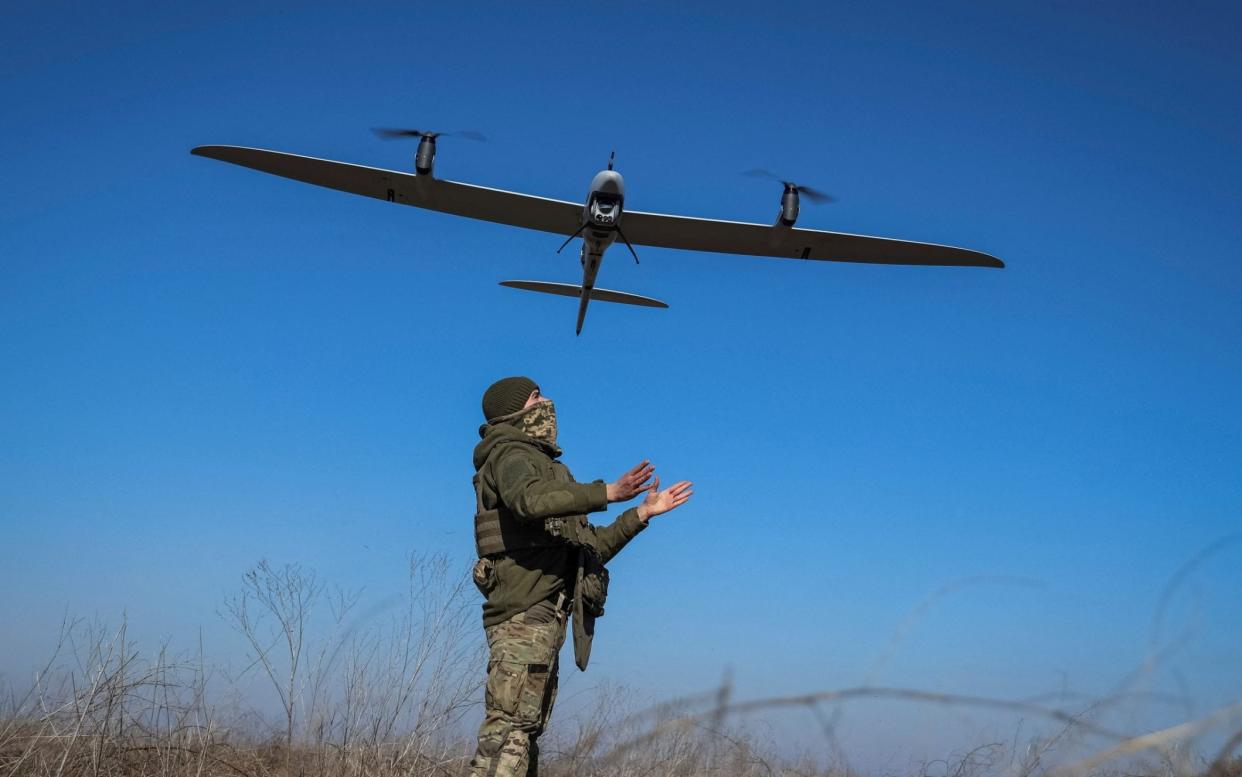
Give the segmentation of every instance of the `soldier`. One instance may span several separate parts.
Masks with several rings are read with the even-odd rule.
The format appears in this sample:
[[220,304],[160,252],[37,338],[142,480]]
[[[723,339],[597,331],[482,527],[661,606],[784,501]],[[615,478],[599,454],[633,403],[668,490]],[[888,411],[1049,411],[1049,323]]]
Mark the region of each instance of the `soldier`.
[[[476,503],[475,535],[479,559],[473,570],[474,581],[484,595],[483,620],[490,653],[485,694],[485,713],[471,767],[475,777],[533,777],[537,774],[538,738],[547,724],[556,695],[559,652],[565,638],[567,618],[573,613],[576,664],[586,669],[595,618],[602,615],[607,586],[606,562],[647,526],[649,519],[682,505],[692,496],[691,483],[684,480],[661,492],[652,464],[644,460],[613,482],[577,483],[559,460],[555,406],[528,377],[508,377],[494,383],[485,393],[481,404],[486,422],[480,429],[481,442],[474,449]],[[643,501],[606,526],[593,526],[584,515],[606,509],[609,503],[626,502],[646,491]]]

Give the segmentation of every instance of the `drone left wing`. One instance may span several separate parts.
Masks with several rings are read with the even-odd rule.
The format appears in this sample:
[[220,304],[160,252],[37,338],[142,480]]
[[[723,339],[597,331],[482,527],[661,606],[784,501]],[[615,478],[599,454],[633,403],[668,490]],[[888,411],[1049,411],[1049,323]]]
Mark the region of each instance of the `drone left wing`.
[[935,244],[834,232],[632,211],[626,211],[622,222],[630,243],[679,249],[797,259],[901,265],[1005,267],[999,259],[978,251]]
[[471,218],[565,235],[571,234],[580,227],[581,204],[443,180],[435,178],[274,151],[244,147],[212,145],[193,148],[192,154],[219,160],[308,183],[383,200]]

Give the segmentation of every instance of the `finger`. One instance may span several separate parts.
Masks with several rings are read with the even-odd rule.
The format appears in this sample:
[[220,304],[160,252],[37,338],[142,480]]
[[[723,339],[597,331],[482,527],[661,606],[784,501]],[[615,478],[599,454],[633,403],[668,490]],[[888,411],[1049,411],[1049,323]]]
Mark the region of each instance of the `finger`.
[[659,491],[660,480],[658,474],[654,479],[648,490],[653,493],[655,493]]
[[632,469],[625,474],[622,478],[635,483],[641,483],[646,481],[653,473],[654,469],[649,463],[644,463]]

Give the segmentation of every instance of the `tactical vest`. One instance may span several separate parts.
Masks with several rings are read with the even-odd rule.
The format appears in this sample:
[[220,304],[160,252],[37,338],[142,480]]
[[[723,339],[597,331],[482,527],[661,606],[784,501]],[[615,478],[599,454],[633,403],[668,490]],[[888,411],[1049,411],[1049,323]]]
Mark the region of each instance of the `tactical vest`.
[[577,522],[586,520],[584,516],[562,516],[547,518],[541,523],[520,521],[511,511],[501,505],[492,509],[485,509],[483,501],[481,475],[483,467],[472,477],[476,496],[476,510],[474,526],[477,553],[480,558],[531,548],[578,544]]
[[[554,546],[573,546],[576,550],[576,571],[573,583],[573,638],[576,664],[581,671],[586,669],[592,649],[596,618],[603,616],[610,575],[593,547],[580,541],[579,528],[587,523],[586,516],[562,516],[545,519],[542,524],[519,521],[513,513],[501,505],[492,509],[484,509],[481,475],[490,459],[490,455],[473,478],[476,499],[475,530],[476,550],[480,559],[521,549]],[[571,479],[565,466],[552,463],[549,473],[554,480],[567,481]],[[476,563],[475,581],[484,595],[488,595],[483,586]]]

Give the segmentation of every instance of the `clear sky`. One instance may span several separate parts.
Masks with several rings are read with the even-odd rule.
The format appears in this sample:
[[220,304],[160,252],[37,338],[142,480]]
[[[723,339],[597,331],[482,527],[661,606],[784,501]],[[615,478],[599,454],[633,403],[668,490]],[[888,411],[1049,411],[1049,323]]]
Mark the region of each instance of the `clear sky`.
[[[1242,99],[1237,5],[1124,3],[696,4],[438,4],[214,4],[27,4],[7,10],[0,36],[0,612],[0,673],[21,681],[47,652],[64,613],[130,619],[134,635],[233,649],[216,610],[254,561],[298,562],[376,597],[399,586],[410,550],[471,557],[471,464],[483,388],[503,374],[530,374],[557,403],[566,461],[580,479],[610,478],[647,456],[667,479],[694,479],[694,501],[656,523],[618,558],[590,673],[569,683],[624,682],[655,698],[712,687],[729,666],[743,696],[876,683],[1014,698],[1062,689],[1102,694],[1145,656],[1158,600],[1177,568],[1211,543],[1242,529],[1242,249]],[[244,144],[409,171],[415,146],[376,140],[372,125],[481,130],[491,142],[441,141],[438,176],[577,201],[614,148],[632,209],[764,222],[775,219],[780,187],[739,174],[763,166],[837,195],[836,205],[804,205],[800,226],[962,245],[1002,257],[1007,269],[917,268],[802,262],[639,248],[642,265],[613,248],[598,283],[667,300],[669,311],[596,303],[575,338],[575,301],[499,288],[505,278],[577,282],[576,250],[555,255],[559,237],[383,204],[188,155],[195,144]],[[1242,696],[1242,544],[1224,543],[1172,593],[1164,638],[1193,626],[1155,683],[1187,690],[1199,711]],[[1024,578],[960,587],[917,620],[878,676],[869,673],[910,611],[939,588],[976,575]],[[885,741],[936,742],[926,711],[893,710]]]

